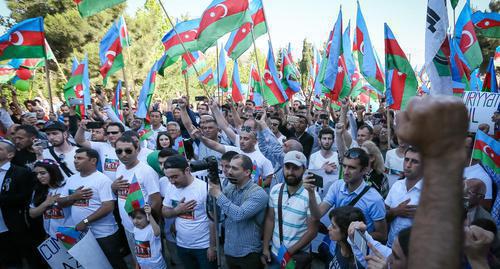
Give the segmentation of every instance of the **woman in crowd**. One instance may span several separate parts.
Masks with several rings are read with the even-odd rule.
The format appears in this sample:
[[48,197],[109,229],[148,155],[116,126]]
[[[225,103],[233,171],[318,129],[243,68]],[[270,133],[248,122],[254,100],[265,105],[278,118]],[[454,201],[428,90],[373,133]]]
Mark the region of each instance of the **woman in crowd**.
[[60,171],[58,164],[55,161],[48,159],[35,162],[33,170],[38,180],[35,186],[31,205],[30,206],[29,213],[30,217],[34,219],[43,216],[43,223],[46,234],[54,238],[58,227],[63,226],[71,226],[70,211],[70,207],[62,208],[58,206],[57,201],[63,191],[65,183],[64,178]]
[[371,171],[367,175],[366,181],[380,193],[383,198],[387,196],[389,189],[389,185],[387,175],[383,172],[385,172],[384,160],[381,152],[374,142],[370,141],[365,141],[361,146],[368,154],[370,158],[369,165]]
[[158,133],[156,141],[156,148],[157,150],[161,150],[165,148],[172,148],[172,140],[171,138],[166,131],[163,131]]

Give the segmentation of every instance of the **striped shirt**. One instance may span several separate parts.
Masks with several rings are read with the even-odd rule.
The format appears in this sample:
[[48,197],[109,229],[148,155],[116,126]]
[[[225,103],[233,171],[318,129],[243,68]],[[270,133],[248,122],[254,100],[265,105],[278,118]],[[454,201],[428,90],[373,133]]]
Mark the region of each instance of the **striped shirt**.
[[[311,214],[309,208],[309,192],[301,185],[299,189],[293,194],[289,196],[286,186],[283,191],[282,203],[283,225],[283,244],[288,248],[289,248],[298,242],[307,230],[307,219]],[[277,255],[280,247],[278,213],[278,202],[279,194],[282,183],[274,186],[271,191],[268,206],[273,208],[275,216],[272,243],[272,251],[274,255]],[[315,198],[318,204],[322,201],[321,200],[317,192],[315,192]],[[301,250],[304,251],[309,252],[309,244]]]

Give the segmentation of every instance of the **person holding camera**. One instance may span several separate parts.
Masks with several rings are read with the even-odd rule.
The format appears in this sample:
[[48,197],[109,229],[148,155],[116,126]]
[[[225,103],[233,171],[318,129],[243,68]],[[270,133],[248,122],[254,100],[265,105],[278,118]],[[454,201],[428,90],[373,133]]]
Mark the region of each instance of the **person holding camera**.
[[169,180],[171,184],[166,187],[165,191],[166,195],[163,202],[162,214],[164,218],[175,218],[175,222],[177,253],[183,264],[185,269],[211,269],[216,268],[215,225],[208,218],[206,210],[207,192],[207,183],[193,176],[186,158],[182,156],[170,156],[165,162],[163,168],[165,175]]
[[231,269],[255,269],[264,267],[260,260],[260,254],[262,251],[262,227],[266,205],[268,200],[268,196],[266,192],[251,180],[253,161],[247,156],[242,154],[238,154],[233,157],[230,162],[227,177],[230,183],[222,192],[221,185],[209,181],[209,195],[217,199],[217,203],[225,217],[225,239],[224,250],[227,266]]

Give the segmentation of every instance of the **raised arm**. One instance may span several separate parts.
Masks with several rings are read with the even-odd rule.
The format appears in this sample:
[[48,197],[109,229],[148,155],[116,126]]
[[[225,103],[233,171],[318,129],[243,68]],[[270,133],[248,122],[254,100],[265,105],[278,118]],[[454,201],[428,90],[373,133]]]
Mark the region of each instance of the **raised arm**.
[[200,130],[196,128],[193,132],[190,133],[191,137],[199,140],[207,146],[207,147],[223,154],[226,152],[224,145],[223,145],[216,141],[209,139],[202,135],[201,131]]
[[91,143],[85,137],[86,125],[89,121],[85,119],[80,122],[79,127],[75,135],[75,142],[82,147],[91,148]]
[[210,108],[214,117],[216,120],[219,127],[220,128],[224,131],[230,140],[234,143],[236,142],[236,138],[237,134],[229,127],[229,124],[222,113],[219,108],[219,105],[213,98],[210,104]]

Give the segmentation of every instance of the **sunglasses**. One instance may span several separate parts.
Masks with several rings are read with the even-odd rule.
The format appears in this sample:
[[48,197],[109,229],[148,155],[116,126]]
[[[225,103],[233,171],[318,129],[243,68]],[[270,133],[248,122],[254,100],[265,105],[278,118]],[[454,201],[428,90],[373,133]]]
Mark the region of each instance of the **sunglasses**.
[[242,126],[241,129],[241,131],[248,132],[252,132],[253,131],[251,127],[249,126]]
[[111,134],[115,135],[121,133],[118,131],[110,131],[105,133],[110,134]]
[[121,155],[124,151],[126,154],[130,154],[134,151],[133,150],[128,148],[124,150],[122,149],[116,149],[115,152],[117,155]]
[[360,157],[361,153],[360,151],[356,151],[350,150],[352,151],[347,151],[344,155],[345,158],[352,159],[356,159]]

